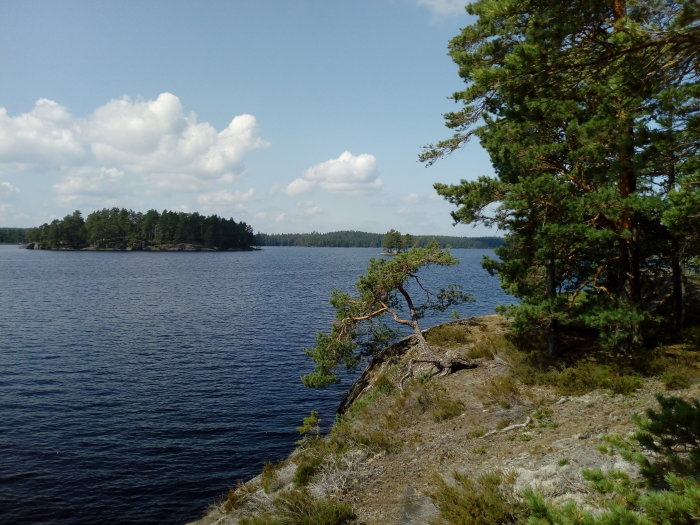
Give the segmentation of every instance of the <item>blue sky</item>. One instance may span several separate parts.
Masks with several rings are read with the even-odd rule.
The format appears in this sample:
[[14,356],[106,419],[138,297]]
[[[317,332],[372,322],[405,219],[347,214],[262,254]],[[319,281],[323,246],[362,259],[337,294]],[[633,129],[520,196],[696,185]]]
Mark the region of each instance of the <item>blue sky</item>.
[[423,145],[449,136],[441,115],[456,106],[447,97],[463,86],[446,51],[447,41],[469,22],[461,0],[213,0],[198,2],[175,0],[0,0],[0,208],[0,226],[34,226],[80,209],[84,214],[113,205],[143,211],[153,208],[212,214],[243,220],[259,232],[274,233],[351,229],[381,233],[393,228],[412,234],[483,235],[490,231],[463,225],[452,227],[449,204],[436,196],[431,184],[471,179],[492,172],[488,157],[476,142],[427,169],[416,160]]

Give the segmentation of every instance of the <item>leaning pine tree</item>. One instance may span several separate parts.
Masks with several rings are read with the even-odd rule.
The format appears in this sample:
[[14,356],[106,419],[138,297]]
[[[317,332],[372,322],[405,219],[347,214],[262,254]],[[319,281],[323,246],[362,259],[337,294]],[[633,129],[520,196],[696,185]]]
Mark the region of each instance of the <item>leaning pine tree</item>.
[[[436,242],[422,248],[415,248],[397,255],[390,259],[371,259],[365,274],[360,276],[355,285],[358,294],[353,296],[334,289],[330,302],[337,311],[330,332],[318,332],[315,347],[304,350],[315,362],[315,370],[301,378],[304,385],[311,387],[322,387],[338,381],[336,371],[343,365],[349,368],[356,366],[363,355],[371,355],[384,346],[395,333],[386,323],[387,319],[411,328],[420,351],[420,356],[411,362],[411,367],[417,362],[426,362],[434,365],[441,374],[448,374],[454,367],[469,365],[466,361],[458,357],[438,356],[430,348],[419,325],[419,320],[428,310],[443,311],[450,307],[473,299],[454,284],[435,292],[429,290],[419,275],[419,270],[431,265],[450,266],[459,262],[447,249],[441,249]],[[413,372],[410,367],[402,382]],[[413,296],[421,296],[418,303]],[[412,291],[412,285],[419,291]]]

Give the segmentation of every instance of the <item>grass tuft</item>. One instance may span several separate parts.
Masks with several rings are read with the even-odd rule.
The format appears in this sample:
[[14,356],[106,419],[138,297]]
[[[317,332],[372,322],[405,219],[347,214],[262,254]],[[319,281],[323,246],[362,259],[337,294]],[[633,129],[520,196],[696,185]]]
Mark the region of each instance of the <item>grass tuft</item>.
[[319,499],[314,497],[306,490],[295,489],[282,492],[273,501],[273,510],[254,516],[242,517],[239,521],[239,525],[348,525],[356,522],[356,516],[349,504],[331,499]]
[[426,339],[429,344],[444,347],[449,347],[468,344],[470,339],[469,334],[469,330],[467,326],[457,323],[445,324],[431,328],[426,335]]
[[515,379],[511,376],[504,376],[493,377],[484,387],[484,394],[493,402],[498,404],[503,408],[510,408],[515,405],[519,401],[521,393],[520,389]]

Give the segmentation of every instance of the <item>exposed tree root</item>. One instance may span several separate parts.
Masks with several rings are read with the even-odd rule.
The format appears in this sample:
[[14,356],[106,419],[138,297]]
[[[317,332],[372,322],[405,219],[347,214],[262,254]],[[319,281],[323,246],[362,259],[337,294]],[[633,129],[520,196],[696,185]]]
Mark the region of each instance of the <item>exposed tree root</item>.
[[447,355],[443,356],[439,356],[432,354],[427,354],[417,358],[410,359],[408,371],[401,379],[399,383],[399,387],[402,391],[406,380],[413,377],[414,369],[414,365],[418,363],[428,363],[433,365],[436,369],[433,376],[442,377],[459,370],[478,367],[477,365],[469,360],[462,357],[452,356]]

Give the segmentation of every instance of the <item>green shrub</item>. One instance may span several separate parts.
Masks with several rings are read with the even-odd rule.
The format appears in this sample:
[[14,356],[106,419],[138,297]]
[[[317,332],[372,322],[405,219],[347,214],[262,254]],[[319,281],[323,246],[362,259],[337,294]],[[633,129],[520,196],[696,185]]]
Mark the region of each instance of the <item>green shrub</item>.
[[433,421],[437,422],[450,419],[461,414],[465,409],[464,403],[451,397],[445,387],[434,381],[428,381],[424,382],[418,381],[413,384],[410,390],[405,390],[400,401],[400,409],[406,415],[428,413]]
[[661,380],[665,387],[671,390],[684,389],[690,387],[696,378],[697,374],[695,371],[684,366],[674,366],[666,369],[661,376]]
[[581,361],[575,365],[558,372],[550,372],[551,381],[556,388],[558,392],[564,395],[581,395],[601,387],[607,386],[610,382],[611,378],[611,372],[608,366],[599,364],[592,361]]
[[367,447],[371,452],[395,452],[400,448],[401,444],[393,434],[385,429],[377,428],[358,427],[352,432],[351,437],[353,444]]
[[631,375],[616,375],[611,377],[607,386],[613,394],[627,395],[631,395],[641,387],[644,381],[640,377]]
[[592,487],[599,493],[609,495],[614,495],[614,499],[620,503],[631,505],[635,503],[638,497],[638,493],[637,489],[639,484],[634,482],[626,472],[615,470],[604,472],[598,468],[596,469],[583,469],[581,473],[584,478],[589,481]]
[[650,521],[636,512],[614,503],[610,505],[608,510],[596,514],[583,510],[573,502],[568,502],[562,505],[553,505],[545,501],[540,494],[530,489],[526,489],[523,493],[523,498],[526,508],[523,514],[527,516],[527,521],[522,522],[531,525],[653,525]]
[[294,484],[300,487],[307,485],[318,472],[323,462],[321,457],[311,457],[297,464],[297,466],[294,477]]
[[393,452],[400,447],[401,443],[392,431],[403,423],[404,415],[395,409],[396,399],[384,396],[376,389],[370,395],[372,402],[363,403],[356,408],[353,406],[347,415],[336,421],[329,436],[330,440],[343,450],[356,446],[363,446],[374,452]]
[[661,410],[648,409],[645,417],[634,416],[633,420],[640,430],[634,435],[635,439],[644,450],[651,452],[658,458],[653,462],[649,460],[641,462],[642,473],[653,483],[660,482],[659,478],[667,473],[700,477],[700,400],[686,401],[680,398],[656,395]]
[[449,483],[438,477],[436,481],[437,487],[429,495],[439,509],[439,518],[435,523],[443,525],[472,525],[505,524],[515,523],[522,508],[514,494],[512,486],[512,479],[506,479],[503,474],[499,472],[489,473],[481,476],[474,481],[467,475],[454,472],[453,477],[453,482]]
[[393,396],[397,391],[396,385],[385,372],[378,377],[372,387],[382,394],[390,396]]
[[652,523],[660,523],[674,525],[681,525],[697,523],[700,515],[700,483],[694,479],[681,477],[670,474],[665,479],[671,490],[667,491],[650,491],[639,500],[639,504],[650,519]]

